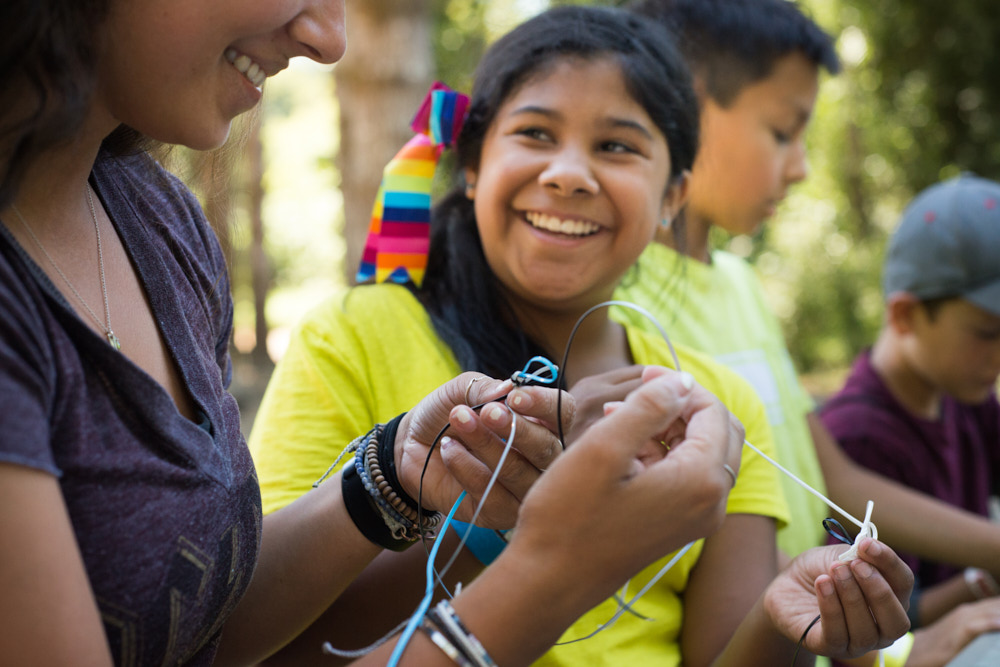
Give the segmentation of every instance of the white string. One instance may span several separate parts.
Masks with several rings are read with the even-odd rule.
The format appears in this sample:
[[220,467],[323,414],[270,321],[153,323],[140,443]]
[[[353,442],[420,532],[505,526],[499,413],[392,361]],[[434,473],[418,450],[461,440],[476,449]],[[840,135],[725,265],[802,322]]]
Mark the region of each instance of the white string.
[[509,452],[513,445],[516,433],[517,413],[508,408],[512,417],[511,429],[503,451],[497,465],[469,522],[469,527],[463,535],[457,548],[441,570],[438,577],[444,587],[443,578],[458,557],[467,542],[469,535],[485,504],[486,500],[494,485]]
[[[818,491],[813,488],[779,463],[767,455],[747,440],[745,439],[744,444],[750,448],[795,482],[820,499],[830,507],[852,522],[864,531],[870,526],[872,532],[877,537],[877,530],[874,525],[870,523],[870,517],[871,511],[870,506],[865,522],[860,521]],[[869,505],[872,505],[872,501],[869,501]]]

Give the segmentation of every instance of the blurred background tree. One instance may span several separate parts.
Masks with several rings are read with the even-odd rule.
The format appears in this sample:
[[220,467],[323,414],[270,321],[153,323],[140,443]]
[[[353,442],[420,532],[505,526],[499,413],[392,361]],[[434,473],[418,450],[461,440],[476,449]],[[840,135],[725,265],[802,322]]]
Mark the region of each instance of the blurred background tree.
[[[873,339],[881,320],[880,267],[887,237],[906,202],[922,187],[967,170],[1000,180],[1000,76],[1000,16],[991,0],[952,0],[948,3],[901,0],[801,0],[799,4],[836,38],[845,69],[838,77],[824,77],[809,137],[811,175],[794,189],[778,214],[756,237],[717,237],[717,243],[753,261],[783,325],[798,369],[806,374],[817,395],[835,389],[852,357]],[[233,134],[240,139],[217,154],[195,158],[180,150],[176,157],[220,233],[229,239],[236,307],[235,345],[237,365],[235,389],[250,416],[273,360],[282,354],[289,327],[311,306],[352,280],[383,166],[409,137],[408,121],[434,78],[468,92],[476,63],[487,45],[524,19],[553,4],[624,4],[616,0],[347,0],[349,51],[335,68],[294,61],[290,70],[268,82],[263,110]]]

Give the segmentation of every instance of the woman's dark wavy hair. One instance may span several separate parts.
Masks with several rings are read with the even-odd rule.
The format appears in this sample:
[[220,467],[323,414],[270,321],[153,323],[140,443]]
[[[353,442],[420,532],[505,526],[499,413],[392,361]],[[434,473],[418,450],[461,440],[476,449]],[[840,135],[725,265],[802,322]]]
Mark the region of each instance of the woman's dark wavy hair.
[[[109,12],[112,0],[1,0],[0,5],[0,24],[4,31],[4,39],[0,41],[0,209],[13,201],[18,185],[25,171],[40,154],[73,138],[82,125],[95,87],[98,43],[101,27]],[[122,127],[106,140],[105,145],[119,154],[139,148],[140,136],[132,130]]]
[[[478,168],[483,140],[501,105],[528,80],[566,58],[593,60],[611,57],[619,64],[628,92],[646,111],[668,142],[672,180],[691,168],[697,148],[698,110],[688,71],[667,32],[634,14],[617,9],[567,6],[547,11],[514,29],[490,48],[477,69],[468,118],[457,142],[458,168]],[[500,284],[487,263],[475,221],[473,203],[464,196],[464,184],[459,184],[433,210],[431,246],[423,286],[413,290],[429,313],[436,331],[449,346],[463,369],[483,372],[495,377],[507,377],[537,353],[553,358],[562,350],[545,350],[521,328]]]

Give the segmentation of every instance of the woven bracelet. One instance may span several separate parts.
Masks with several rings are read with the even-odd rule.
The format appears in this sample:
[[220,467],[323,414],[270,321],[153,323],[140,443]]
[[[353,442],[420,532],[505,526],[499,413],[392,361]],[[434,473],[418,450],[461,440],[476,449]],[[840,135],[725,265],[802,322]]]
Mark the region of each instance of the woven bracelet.
[[345,505],[352,520],[359,530],[368,540],[381,547],[395,551],[402,551],[414,544],[414,540],[396,539],[392,534],[383,516],[365,487],[354,463],[345,467],[342,476],[342,493]]
[[435,607],[428,610],[426,614],[426,619],[443,634],[445,639],[474,667],[496,667],[496,664],[481,643],[464,625],[447,599],[443,599]]
[[342,485],[344,500],[352,520],[365,537],[379,546],[396,551],[404,550],[422,536],[433,536],[443,516],[439,513],[423,510],[422,522],[417,521],[419,515],[415,502],[403,491],[395,474],[394,463],[391,476],[383,473],[379,455],[383,452],[390,462],[394,460],[393,452],[395,435],[403,414],[385,426],[377,425],[367,434],[351,443],[355,453],[353,463],[345,467],[342,477]]

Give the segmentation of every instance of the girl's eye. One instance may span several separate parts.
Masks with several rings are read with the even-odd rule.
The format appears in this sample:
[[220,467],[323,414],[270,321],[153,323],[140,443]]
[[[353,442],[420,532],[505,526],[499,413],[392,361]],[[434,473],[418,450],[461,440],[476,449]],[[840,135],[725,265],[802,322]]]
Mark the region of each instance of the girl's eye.
[[515,134],[516,134],[540,141],[545,141],[550,139],[550,135],[543,129],[535,127],[528,127],[516,131]]
[[638,151],[630,145],[619,141],[608,141],[601,144],[601,150],[613,153],[635,153]]

